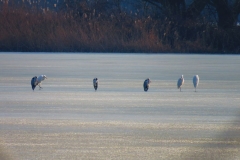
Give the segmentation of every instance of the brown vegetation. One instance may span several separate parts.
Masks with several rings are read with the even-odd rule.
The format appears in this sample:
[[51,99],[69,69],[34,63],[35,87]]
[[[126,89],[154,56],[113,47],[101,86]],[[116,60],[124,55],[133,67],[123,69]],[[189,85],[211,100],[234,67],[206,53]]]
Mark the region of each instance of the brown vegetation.
[[184,22],[169,20],[157,20],[150,17],[146,18],[133,18],[123,13],[117,15],[101,16],[102,15],[91,16],[84,14],[76,18],[72,14],[48,12],[40,13],[24,9],[8,8],[2,8],[0,12],[0,51],[5,52],[17,51],[18,52],[130,52],[153,53],[174,52],[201,53],[205,52],[210,53],[225,53],[223,52],[239,53],[240,49],[239,44],[240,40],[240,29],[237,27],[225,30],[219,29],[216,25],[212,24],[196,23],[189,20]]

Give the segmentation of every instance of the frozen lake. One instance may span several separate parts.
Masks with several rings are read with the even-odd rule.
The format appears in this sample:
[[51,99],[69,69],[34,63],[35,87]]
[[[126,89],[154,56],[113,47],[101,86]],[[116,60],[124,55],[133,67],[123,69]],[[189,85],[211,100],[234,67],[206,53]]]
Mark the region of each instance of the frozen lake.
[[[27,160],[44,159],[48,160],[71,159],[155,159],[182,160],[203,159],[207,160],[218,159],[240,159],[240,56],[232,55],[167,55],[127,54],[0,54],[0,159]],[[30,84],[31,77],[45,74],[48,78],[42,84],[43,89],[39,90],[37,86],[33,93]],[[176,83],[182,74],[186,80],[181,93],[177,88]],[[192,77],[197,74],[201,79],[196,93],[193,88]],[[152,82],[148,92],[143,91],[143,82],[146,78],[150,78]],[[92,81],[96,76],[99,80],[99,87],[96,93],[93,88]]]

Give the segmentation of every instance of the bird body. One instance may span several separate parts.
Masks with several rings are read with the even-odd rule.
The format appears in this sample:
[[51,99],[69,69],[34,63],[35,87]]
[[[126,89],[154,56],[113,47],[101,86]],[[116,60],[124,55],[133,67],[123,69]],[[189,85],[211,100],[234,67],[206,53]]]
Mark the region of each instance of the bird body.
[[196,74],[193,78],[193,83],[195,90],[196,93],[196,89],[199,83],[199,76],[197,75]]
[[94,78],[93,80],[93,84],[95,91],[97,90],[98,86],[98,78]]
[[178,79],[177,86],[178,90],[180,87],[180,93],[181,91],[181,87],[184,83],[184,79],[182,74],[181,78]]
[[47,79],[46,75],[40,75],[40,77],[39,75],[37,79],[38,83],[40,83],[46,79]]
[[144,91],[147,92],[149,88],[149,86],[151,82],[149,78],[148,78],[144,81],[143,85]]
[[45,80],[46,79],[47,79],[46,75],[39,75],[41,76],[36,77],[38,76],[34,76],[31,81],[31,84],[33,91],[38,84],[40,90],[42,87],[41,86],[41,82]]

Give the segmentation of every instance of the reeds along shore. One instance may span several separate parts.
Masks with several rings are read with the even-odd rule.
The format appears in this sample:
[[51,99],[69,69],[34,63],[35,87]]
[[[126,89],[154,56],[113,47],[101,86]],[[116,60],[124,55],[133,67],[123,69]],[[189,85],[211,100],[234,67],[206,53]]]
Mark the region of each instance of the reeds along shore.
[[32,10],[11,8],[1,8],[0,15],[0,51],[3,52],[119,52],[142,53],[164,53],[168,52],[183,53],[240,53],[240,28],[237,27],[226,30],[222,30],[215,25],[208,23],[198,23],[189,21],[173,20],[166,19],[162,20],[149,17],[143,18],[135,18],[123,13],[116,15],[97,15],[93,16],[85,14],[81,16],[75,16],[72,14],[60,12],[50,12],[40,13]]

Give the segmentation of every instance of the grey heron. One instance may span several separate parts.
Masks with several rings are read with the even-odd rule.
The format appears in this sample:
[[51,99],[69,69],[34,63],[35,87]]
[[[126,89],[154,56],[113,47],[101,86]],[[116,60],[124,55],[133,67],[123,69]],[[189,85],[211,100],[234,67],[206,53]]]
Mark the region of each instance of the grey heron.
[[180,93],[181,91],[181,87],[184,83],[184,81],[183,74],[178,80],[177,85],[178,90],[180,87]]
[[93,80],[93,84],[95,91],[97,90],[98,86],[98,78],[94,78]]
[[144,91],[147,92],[149,88],[151,82],[149,78],[148,78],[144,81],[143,85]]
[[199,76],[197,75],[196,74],[193,78],[193,83],[195,90],[196,93],[196,89],[199,83]]
[[46,75],[39,75],[41,76],[36,77],[38,76],[34,76],[31,81],[32,90],[34,90],[37,85],[39,86],[39,89],[43,88],[41,86],[41,82],[45,80],[46,79],[47,79]]

